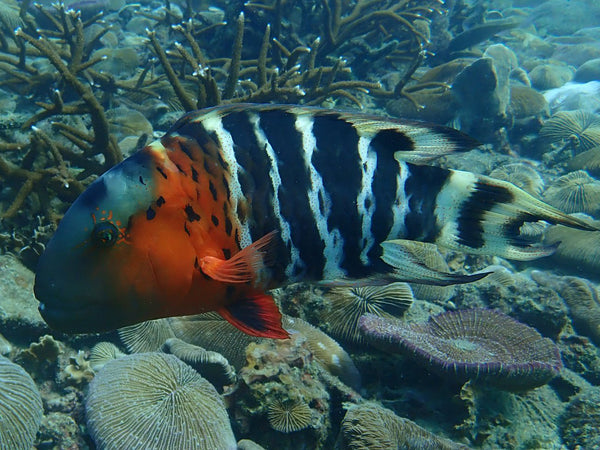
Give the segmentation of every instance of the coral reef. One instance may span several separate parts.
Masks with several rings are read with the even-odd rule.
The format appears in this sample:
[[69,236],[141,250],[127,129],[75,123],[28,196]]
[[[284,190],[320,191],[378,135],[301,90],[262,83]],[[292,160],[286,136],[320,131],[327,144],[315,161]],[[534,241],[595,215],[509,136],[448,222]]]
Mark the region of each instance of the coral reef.
[[324,310],[321,314],[322,326],[335,337],[347,342],[358,344],[362,343],[363,339],[358,327],[358,319],[366,313],[376,314],[385,317],[402,316],[412,303],[413,299],[410,287],[405,283],[391,283],[384,286],[337,287],[330,290],[323,295]]
[[32,379],[23,368],[4,357],[0,356],[0,415],[2,419],[0,423],[0,446],[7,449],[26,450],[31,448],[41,423],[43,411],[40,394]]
[[379,348],[394,353],[402,351],[433,370],[455,377],[463,382],[469,379],[485,384],[497,386],[509,390],[523,390],[543,385],[559,373],[562,366],[558,349],[551,340],[544,338],[535,330],[497,311],[482,309],[473,309],[444,313],[431,317],[428,322],[417,324],[406,324],[398,320],[392,320],[366,315],[360,320],[360,326],[368,341]]
[[126,355],[113,344],[109,342],[98,342],[90,351],[89,360],[89,364],[93,371],[97,371],[103,367],[107,362],[121,357]]
[[166,353],[171,353],[193,368],[216,387],[220,387],[234,383],[236,378],[235,368],[231,367],[227,359],[220,354],[215,352],[206,350],[201,347],[185,342],[177,338],[169,338],[165,342],[162,348]]
[[600,406],[600,388],[595,387],[584,391],[579,394],[572,399],[566,409],[562,418],[561,429],[561,433],[564,443],[571,448],[596,448],[600,446],[600,435],[599,431],[600,415],[599,404]]
[[139,353],[110,361],[101,369],[90,384],[86,404],[87,425],[98,448],[158,449],[162,448],[235,449],[236,443],[223,402],[213,386],[190,367],[174,356],[160,353]]
[[289,400],[273,400],[268,406],[267,417],[272,428],[283,433],[290,433],[307,428],[311,424],[312,413],[310,407],[302,400]]
[[590,176],[585,171],[579,170],[562,176],[553,181],[544,192],[543,196],[545,201],[567,213],[585,213],[594,216],[596,216],[600,210],[600,181]]
[[362,449],[379,450],[385,450],[394,448],[410,450],[432,449],[451,450],[468,449],[468,446],[456,443],[444,438],[436,436],[408,419],[399,417],[390,410],[370,401],[349,407],[344,417],[336,448],[340,450],[358,450]]

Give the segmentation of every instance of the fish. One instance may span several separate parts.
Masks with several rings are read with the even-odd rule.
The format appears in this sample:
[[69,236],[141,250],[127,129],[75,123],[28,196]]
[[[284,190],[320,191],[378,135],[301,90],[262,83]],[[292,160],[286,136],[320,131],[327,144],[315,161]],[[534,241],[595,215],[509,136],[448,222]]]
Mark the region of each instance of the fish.
[[411,257],[404,244],[406,240],[432,243],[444,247],[477,254],[489,254],[525,261],[551,254],[556,247],[533,243],[518,233],[524,224],[541,221],[587,230],[597,229],[585,221],[567,215],[506,182],[466,172],[446,169],[432,164],[438,157],[475,148],[479,143],[460,131],[437,125],[313,107],[281,105],[233,104],[191,112],[179,119],[162,138],[147,145],[97,178],[68,209],[37,263],[34,287],[41,315],[51,328],[68,333],[101,332],[157,318],[191,315],[214,310],[239,329],[251,335],[272,338],[285,338],[289,335],[281,325],[281,314],[269,290],[292,282],[328,280],[352,283],[381,277],[418,279],[442,285],[480,280],[486,273],[469,275],[438,273]]

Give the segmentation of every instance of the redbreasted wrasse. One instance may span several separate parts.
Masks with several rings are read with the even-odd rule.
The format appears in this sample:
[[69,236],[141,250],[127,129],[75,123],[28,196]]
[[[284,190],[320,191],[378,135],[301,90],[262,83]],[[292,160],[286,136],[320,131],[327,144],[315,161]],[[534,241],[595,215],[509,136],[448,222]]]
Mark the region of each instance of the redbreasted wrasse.
[[[91,332],[107,330],[155,318],[195,314],[214,310],[243,331],[258,336],[281,338],[288,334],[281,326],[279,309],[266,291],[283,283],[301,280],[356,279],[392,270],[401,275],[405,260],[395,238],[423,241],[474,253],[491,254],[514,259],[531,259],[551,253],[554,249],[532,244],[518,234],[522,224],[541,220],[589,230],[594,228],[547,205],[508,183],[477,175],[426,165],[429,160],[451,152],[468,150],[478,143],[456,130],[435,125],[306,107],[237,104],[192,112],[181,118],[163,138],[150,144],[97,178],[69,209],[39,261],[34,287],[42,315],[51,327],[67,332]],[[470,281],[470,276],[440,276],[439,284]],[[426,272],[424,279],[436,278]]]

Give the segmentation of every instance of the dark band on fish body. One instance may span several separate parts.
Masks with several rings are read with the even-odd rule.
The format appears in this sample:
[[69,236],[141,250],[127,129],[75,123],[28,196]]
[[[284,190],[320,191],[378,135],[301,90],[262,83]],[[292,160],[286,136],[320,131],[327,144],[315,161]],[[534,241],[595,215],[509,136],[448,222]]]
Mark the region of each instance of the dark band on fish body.
[[314,116],[313,133],[316,139],[317,150],[313,154],[311,162],[322,178],[324,189],[328,194],[331,204],[331,209],[327,224],[329,230],[338,229],[344,241],[343,248],[343,259],[340,264],[350,277],[360,277],[363,273],[360,257],[361,251],[360,241],[362,234],[362,226],[356,203],[360,190],[362,181],[362,173],[358,151],[359,136],[355,127],[338,115],[328,114]]
[[[386,240],[393,225],[394,219],[393,212],[393,208],[396,201],[399,167],[398,163],[394,157],[394,153],[397,149],[387,147],[387,141],[378,138],[375,142],[371,141],[370,148],[377,153],[377,162],[371,186],[372,192],[375,202],[375,207],[372,218],[371,227],[371,232],[375,242],[379,243]],[[368,253],[370,261],[377,261],[381,253],[381,249],[379,245],[374,245]]]
[[428,242],[434,242],[440,231],[434,212],[437,202],[437,197],[446,183],[451,172],[442,168],[430,166],[422,166],[410,164],[406,164],[409,172],[404,188],[406,196],[409,200],[409,208],[404,220],[406,232],[405,239],[416,240],[422,240]]
[[278,193],[280,210],[283,218],[288,222],[292,241],[299,252],[300,258],[306,265],[307,271],[305,275],[309,279],[320,279],[325,265],[325,259],[323,254],[324,244],[318,232],[315,220],[310,207],[307,188],[311,186],[310,175],[303,159],[304,152],[302,136],[296,129],[296,115],[287,111],[259,111],[260,125],[276,155],[278,169],[282,183]]
[[513,200],[513,195],[509,190],[502,186],[496,186],[477,181],[474,186],[474,190],[466,201],[461,206],[457,220],[458,243],[475,249],[483,247],[485,244],[483,224],[486,212],[490,211],[498,204],[510,204]]
[[159,207],[163,206],[166,202],[163,196],[159,196],[156,201],[156,205]]
[[273,206],[274,191],[270,174],[271,162],[263,146],[258,139],[249,113],[240,111],[231,113],[223,118],[223,126],[231,135],[234,145],[236,159],[241,169],[238,173],[243,195],[251,202],[252,212],[252,219],[249,223],[252,240],[256,240],[274,230],[280,231],[278,222]]
[[184,222],[184,230],[187,235],[190,236],[190,232],[188,228],[187,227],[187,222]]
[[167,175],[166,174],[162,168],[163,167],[157,166],[156,165],[156,170],[161,174],[164,179],[168,179]]
[[189,167],[191,167],[192,180],[195,182],[198,182],[198,175],[199,175],[193,164]]
[[214,225],[217,226],[219,225],[219,220],[215,215],[211,215],[211,220]]
[[222,251],[225,259],[230,259],[231,257],[231,253],[230,249],[226,248],[222,248]]
[[392,152],[399,151],[407,152],[415,150],[415,142],[409,136],[397,129],[385,129],[377,132],[370,144],[375,148],[385,148]]

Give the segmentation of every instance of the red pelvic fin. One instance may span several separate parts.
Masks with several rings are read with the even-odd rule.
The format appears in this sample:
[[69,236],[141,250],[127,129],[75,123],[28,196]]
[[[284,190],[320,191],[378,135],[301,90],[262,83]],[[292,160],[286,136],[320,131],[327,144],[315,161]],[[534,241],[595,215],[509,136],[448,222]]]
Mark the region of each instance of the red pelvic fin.
[[206,256],[200,259],[200,267],[203,272],[210,277],[215,280],[227,283],[242,283],[256,280],[262,268],[269,265],[272,259],[272,246],[277,231],[272,231],[243,249],[229,259],[225,260],[210,256]]
[[250,335],[259,337],[279,339],[284,339],[289,337],[289,333],[282,328],[281,319],[281,314],[271,295],[260,293],[242,299],[226,307],[222,308],[217,311],[223,318],[242,331]]

